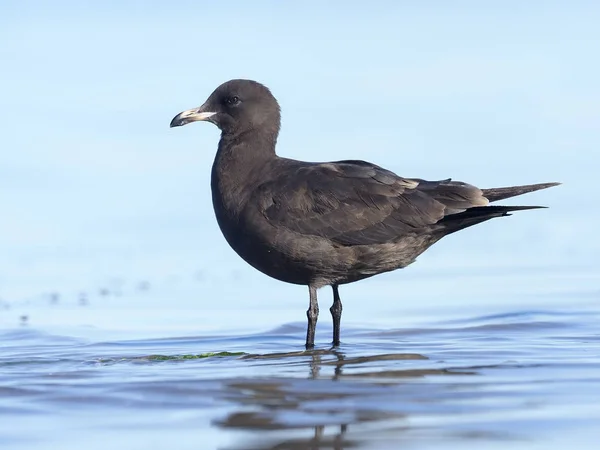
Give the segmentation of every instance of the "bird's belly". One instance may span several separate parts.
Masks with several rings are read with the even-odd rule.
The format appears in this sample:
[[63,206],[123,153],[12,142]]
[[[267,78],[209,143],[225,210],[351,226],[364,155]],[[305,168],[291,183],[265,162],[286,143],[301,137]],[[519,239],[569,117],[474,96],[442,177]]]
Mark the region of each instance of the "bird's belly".
[[331,240],[308,235],[303,235],[283,229],[275,229],[266,223],[255,220],[242,221],[233,219],[216,208],[218,224],[224,236],[231,247],[242,259],[259,271],[278,280],[294,284],[319,286],[350,283],[381,273],[404,267],[412,263],[418,255],[433,243],[436,239],[416,235],[407,235],[399,241],[373,245],[343,246],[335,245]]

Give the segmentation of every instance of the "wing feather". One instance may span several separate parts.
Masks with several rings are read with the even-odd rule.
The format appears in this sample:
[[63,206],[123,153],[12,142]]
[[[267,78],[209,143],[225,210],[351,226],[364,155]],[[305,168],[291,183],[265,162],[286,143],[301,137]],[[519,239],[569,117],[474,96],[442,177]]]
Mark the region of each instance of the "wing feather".
[[464,183],[449,180],[429,181],[400,177],[392,172],[364,161],[339,161],[330,163],[304,163],[299,167],[290,167],[277,179],[264,183],[257,191],[260,197],[261,212],[268,221],[278,227],[282,226],[299,233],[320,236],[346,246],[383,243],[395,240],[406,234],[435,224],[448,215],[462,212],[471,207],[487,205],[487,201],[478,188]]

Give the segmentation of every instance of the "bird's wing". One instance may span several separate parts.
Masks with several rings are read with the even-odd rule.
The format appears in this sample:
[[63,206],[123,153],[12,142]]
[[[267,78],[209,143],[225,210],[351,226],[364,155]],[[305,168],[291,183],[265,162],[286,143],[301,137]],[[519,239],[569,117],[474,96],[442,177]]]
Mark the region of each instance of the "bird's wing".
[[381,167],[362,161],[339,161],[330,163],[305,164],[289,166],[277,179],[265,183],[256,191],[262,214],[273,226],[286,228],[299,233],[323,237],[345,246],[385,243],[397,239],[402,235],[435,224],[446,216],[462,212],[471,207],[488,205],[479,188],[466,184],[449,180],[437,181],[403,178]]

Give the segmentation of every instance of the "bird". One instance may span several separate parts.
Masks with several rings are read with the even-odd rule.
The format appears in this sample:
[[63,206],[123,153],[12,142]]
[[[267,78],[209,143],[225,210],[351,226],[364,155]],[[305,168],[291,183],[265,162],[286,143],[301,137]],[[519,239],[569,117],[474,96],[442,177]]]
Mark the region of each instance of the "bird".
[[507,216],[514,211],[543,208],[539,206],[502,206],[489,203],[561,184],[546,183],[485,189],[449,178],[437,181],[402,177],[387,169],[363,160],[344,160],[329,162],[307,162],[278,156],[276,149],[281,119],[280,106],[268,87],[256,81],[245,79],[232,79],[218,86],[201,106],[178,113],[169,124],[171,128],[199,121],[209,122],[219,127],[221,134],[211,172],[212,203],[217,222],[226,241],[239,256],[258,271],[283,282],[308,286],[309,296],[305,349],[314,348],[316,326],[319,313],[317,290],[329,285],[334,293],[330,311],[333,321],[333,346],[339,346],[342,309],[339,286],[405,267],[414,262],[418,256],[443,237],[463,229],[494,218]]

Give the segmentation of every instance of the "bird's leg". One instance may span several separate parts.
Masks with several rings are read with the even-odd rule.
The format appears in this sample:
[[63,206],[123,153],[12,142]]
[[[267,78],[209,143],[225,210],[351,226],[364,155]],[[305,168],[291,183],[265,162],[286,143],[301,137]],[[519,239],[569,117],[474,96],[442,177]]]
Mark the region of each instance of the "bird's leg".
[[331,314],[333,319],[333,346],[340,346],[340,326],[342,311],[343,310],[341,301],[338,290],[338,285],[332,285],[333,292],[334,296],[334,301],[330,309]]
[[309,308],[307,311],[308,324],[306,342],[306,349],[310,349],[314,348],[314,342],[317,319],[318,319],[319,309],[317,298],[317,291],[315,287],[309,286],[310,303]]

